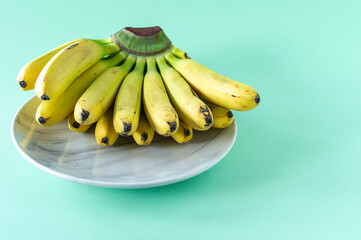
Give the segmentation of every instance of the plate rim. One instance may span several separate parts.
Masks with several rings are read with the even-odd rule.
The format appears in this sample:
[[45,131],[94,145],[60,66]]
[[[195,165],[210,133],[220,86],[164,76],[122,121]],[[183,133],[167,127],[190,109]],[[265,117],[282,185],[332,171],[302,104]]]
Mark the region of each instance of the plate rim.
[[52,175],[68,180],[75,182],[94,186],[110,188],[129,189],[148,188],[162,186],[171,184],[183,181],[189,179],[207,171],[221,161],[228,153],[232,148],[235,142],[237,135],[237,125],[235,120],[233,123],[235,130],[232,139],[231,144],[229,144],[225,152],[209,164],[204,167],[198,169],[190,172],[186,174],[182,174],[176,177],[151,181],[140,182],[134,183],[114,183],[96,180],[89,180],[78,177],[76,177],[62,173],[47,167],[41,164],[34,159],[30,156],[24,151],[22,149],[16,139],[15,134],[15,122],[18,115],[27,103],[38,96],[34,95],[24,102],[19,108],[16,112],[13,118],[11,125],[11,139],[17,150],[25,159],[33,165],[45,172],[49,173]]

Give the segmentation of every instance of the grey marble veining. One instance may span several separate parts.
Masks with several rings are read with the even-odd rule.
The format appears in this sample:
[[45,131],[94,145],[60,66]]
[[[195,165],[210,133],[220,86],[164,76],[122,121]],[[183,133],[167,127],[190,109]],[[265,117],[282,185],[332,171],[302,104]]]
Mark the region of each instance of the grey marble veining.
[[150,187],[168,184],[189,178],[209,169],[223,158],[233,145],[236,135],[236,124],[234,123],[226,129],[213,129],[203,132],[194,131],[194,137],[190,142],[183,144],[178,144],[171,138],[167,138],[156,135],[152,143],[148,146],[138,146],[131,137],[120,137],[114,146],[106,147],[97,145],[94,135],[94,127],[85,133],[75,133],[68,130],[66,119],[52,127],[44,127],[37,124],[34,118],[36,109],[40,102],[39,98],[33,97],[22,107],[14,118],[13,127],[13,141],[19,152],[30,162],[41,169],[50,173],[66,179],[82,183],[107,187],[132,188]]

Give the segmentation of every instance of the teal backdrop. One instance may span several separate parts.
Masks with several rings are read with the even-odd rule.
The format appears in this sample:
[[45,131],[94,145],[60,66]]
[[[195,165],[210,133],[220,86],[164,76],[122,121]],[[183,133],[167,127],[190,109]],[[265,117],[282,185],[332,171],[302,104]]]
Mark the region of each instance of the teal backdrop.
[[[336,239],[359,240],[361,236],[361,132],[360,124],[361,110],[361,1],[259,1],[120,1],[35,1],[2,1],[0,17],[1,106],[0,222],[0,239],[190,239],[248,239],[293,239]],[[253,86],[261,95],[261,106],[249,112],[235,112],[238,134],[234,147],[220,163],[203,174],[182,182],[162,187],[134,190],[108,189],[74,183],[43,172],[26,161],[16,150],[11,141],[10,128],[12,119],[18,109],[34,92],[22,92],[15,82],[16,74],[24,64],[41,54],[65,42],[79,37],[104,38],[126,26],[140,27],[160,25],[176,46],[187,51],[193,59],[224,75]]]

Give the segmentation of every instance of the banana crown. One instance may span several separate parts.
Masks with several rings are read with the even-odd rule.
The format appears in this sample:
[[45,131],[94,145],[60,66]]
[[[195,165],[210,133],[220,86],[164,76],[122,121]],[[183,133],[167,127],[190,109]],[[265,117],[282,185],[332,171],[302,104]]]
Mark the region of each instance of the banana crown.
[[128,27],[121,30],[113,35],[114,42],[117,43],[120,48],[132,54],[140,56],[151,56],[159,54],[167,50],[172,46],[171,42],[160,27],[156,26],[155,27],[143,28],[136,28]]

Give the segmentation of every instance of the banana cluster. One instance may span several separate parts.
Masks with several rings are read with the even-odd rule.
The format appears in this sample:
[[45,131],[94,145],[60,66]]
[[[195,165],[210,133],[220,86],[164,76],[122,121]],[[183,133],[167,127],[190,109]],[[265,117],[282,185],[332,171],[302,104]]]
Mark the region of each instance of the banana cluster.
[[184,143],[190,141],[193,136],[193,130],[205,131],[212,127],[217,128],[225,128],[233,122],[234,118],[231,110],[244,111],[251,110],[259,104],[260,98],[256,91],[251,87],[221,75],[190,59],[185,52],[172,45],[161,29],[157,27],[139,29],[133,28],[126,28],[109,38],[100,40],[84,39],[78,39],[62,45],[32,61],[23,67],[19,73],[17,79],[19,86],[24,90],[35,89],[36,94],[42,101],[37,110],[35,118],[38,123],[44,126],[51,126],[68,117],[68,125],[70,130],[81,133],[86,131],[95,124],[95,139],[99,145],[113,145],[120,136],[127,137],[131,135],[138,145],[147,145],[151,143],[155,133],[165,137],[172,137],[177,143]]

